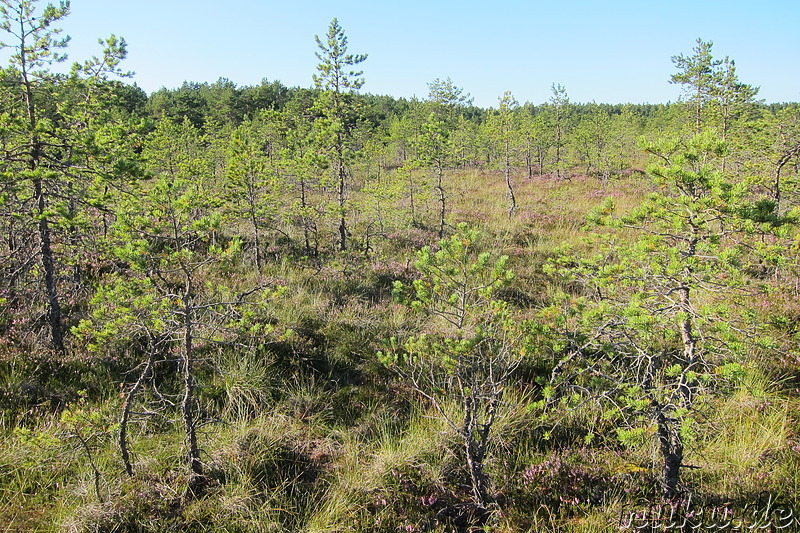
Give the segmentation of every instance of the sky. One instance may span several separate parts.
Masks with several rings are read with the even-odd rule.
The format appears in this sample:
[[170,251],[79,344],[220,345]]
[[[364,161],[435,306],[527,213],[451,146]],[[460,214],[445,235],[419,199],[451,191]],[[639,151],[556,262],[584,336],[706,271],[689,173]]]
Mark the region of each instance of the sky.
[[366,82],[361,92],[409,98],[426,98],[430,81],[448,78],[473,96],[475,105],[495,108],[504,91],[510,91],[519,102],[543,103],[550,97],[552,84],[563,84],[572,102],[635,103],[662,103],[679,99],[681,88],[668,82],[675,70],[670,57],[681,54],[690,56],[698,38],[713,42],[713,56],[735,60],[740,81],[760,87],[759,97],[767,102],[800,101],[800,0],[593,0],[481,0],[374,0],[370,1],[266,0],[71,0],[71,14],[60,25],[72,39],[68,50],[70,61],[80,61],[100,52],[97,39],[113,33],[128,41],[128,57],[122,66],[135,72],[134,81],[147,92],[180,86],[184,81],[212,82],[225,77],[240,86],[276,80],[287,86],[310,87],[317,66],[315,35],[324,36],[333,17],[337,17],[347,36],[350,53],[368,53],[368,59],[360,65]]

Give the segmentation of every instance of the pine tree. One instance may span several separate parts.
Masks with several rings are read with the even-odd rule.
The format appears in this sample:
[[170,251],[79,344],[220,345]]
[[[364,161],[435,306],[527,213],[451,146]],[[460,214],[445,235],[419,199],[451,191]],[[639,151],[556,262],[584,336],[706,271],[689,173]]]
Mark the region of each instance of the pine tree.
[[647,169],[658,187],[640,206],[627,215],[615,217],[611,200],[591,215],[595,222],[632,231],[636,237],[629,246],[620,246],[612,232],[599,237],[600,251],[594,258],[583,254],[560,257],[561,272],[585,287],[584,297],[564,296],[570,311],[561,314],[565,322],[565,354],[553,371],[549,401],[569,404],[570,399],[557,391],[565,387],[584,399],[591,395],[607,408],[607,418],[620,418],[619,438],[627,445],[640,440],[652,429],[661,453],[661,486],[664,496],[674,499],[680,491],[682,467],[694,436],[694,425],[709,400],[718,394],[717,383],[728,367],[742,362],[748,344],[768,341],[758,335],[747,304],[759,290],[746,275],[748,237],[743,220],[736,218],[747,186],[730,184],[713,163],[725,153],[725,146],[716,135],[705,133],[684,141],[651,143],[645,148],[659,159]]
[[[40,260],[50,347],[59,353],[65,350],[62,302],[67,277],[64,271],[67,256],[73,256],[80,241],[79,231],[90,227],[85,216],[86,209],[103,208],[105,192],[110,181],[135,172],[135,164],[127,151],[130,147],[129,127],[120,116],[114,116],[114,84],[108,81],[109,76],[127,76],[117,67],[126,54],[125,41],[113,36],[100,42],[104,47],[103,54],[73,67],[69,76],[51,71],[52,65],[66,60],[66,55],[58,52],[67,46],[69,38],[62,38],[56,25],[69,14],[69,1],[39,8],[35,0],[1,0],[0,5],[0,29],[11,37],[10,43],[0,43],[0,48],[11,51],[8,66],[1,70],[3,109],[0,118],[0,129],[4,149],[1,161],[5,188],[16,216],[25,221],[15,229],[22,233],[9,252],[13,269],[9,282],[12,288],[25,272],[33,272],[31,254]],[[17,247],[17,243],[30,241],[22,235],[36,235],[37,251]],[[75,265],[72,280],[79,283],[79,268]]]
[[471,104],[473,100],[469,93],[465,92],[463,88],[456,86],[449,77],[443,80],[437,78],[432,82],[428,84],[429,91],[428,98],[428,102],[432,107],[434,112],[442,118],[447,124],[451,128],[455,127],[456,120],[456,116],[459,110]]
[[672,62],[680,72],[671,76],[670,82],[685,85],[685,90],[694,113],[695,127],[695,132],[699,133],[702,128],[702,114],[704,109],[713,96],[715,87],[719,81],[718,68],[722,61],[714,59],[711,53],[713,42],[697,38],[697,45],[693,50],[693,56],[680,55],[672,57]]
[[[409,287],[395,281],[394,294],[398,299],[430,318],[431,331],[407,339],[401,344],[391,338],[391,349],[379,355],[380,359],[401,376],[434,407],[437,413],[460,439],[464,450],[464,465],[469,476],[473,502],[479,510],[486,510],[493,502],[489,476],[486,470],[490,439],[504,396],[505,388],[524,354],[521,322],[497,292],[513,280],[513,273],[507,266],[508,256],[493,258],[489,252],[479,253],[475,251],[479,233],[462,224],[451,238],[439,240],[437,252],[427,246],[419,251],[415,265],[421,276]],[[447,407],[448,400],[454,400],[458,407],[455,416]]]
[[264,259],[264,230],[276,228],[279,216],[279,203],[284,187],[282,181],[278,179],[278,166],[269,153],[270,144],[266,139],[267,131],[272,129],[272,115],[265,113],[257,120],[249,120],[242,123],[233,133],[228,143],[226,167],[226,195],[229,211],[248,222],[252,230],[257,271],[262,272]]
[[497,113],[489,116],[485,124],[488,129],[488,137],[496,142],[500,159],[499,168],[503,173],[508,194],[509,205],[508,212],[510,217],[516,209],[516,198],[511,177],[511,172],[514,165],[519,144],[518,138],[520,131],[516,118],[516,112],[518,108],[518,102],[508,90],[500,99],[499,108]]
[[447,197],[444,185],[445,169],[452,167],[452,142],[449,131],[446,127],[445,122],[438,117],[435,113],[431,113],[430,117],[423,127],[423,132],[419,137],[417,150],[419,165],[432,172],[435,184],[434,188],[437,194],[439,206],[438,235],[441,239],[445,234],[447,210]]
[[569,99],[567,95],[565,87],[559,84],[553,84],[551,88],[552,92],[548,109],[551,116],[553,132],[553,146],[555,149],[555,159],[554,164],[556,171],[556,177],[560,179],[564,173],[563,156],[562,152],[565,142],[564,140],[567,127],[567,111],[566,107],[569,103]]
[[348,70],[367,59],[367,54],[348,54],[348,39],[335,17],[330,24],[325,41],[315,36],[319,50],[316,55],[320,62],[317,66],[318,74],[313,76],[314,83],[321,93],[315,102],[313,109],[320,115],[316,123],[319,144],[332,168],[337,189],[337,213],[339,220],[339,248],[344,251],[347,247],[347,164],[355,154],[350,143],[357,119],[357,109],[351,93],[364,85],[363,71]]

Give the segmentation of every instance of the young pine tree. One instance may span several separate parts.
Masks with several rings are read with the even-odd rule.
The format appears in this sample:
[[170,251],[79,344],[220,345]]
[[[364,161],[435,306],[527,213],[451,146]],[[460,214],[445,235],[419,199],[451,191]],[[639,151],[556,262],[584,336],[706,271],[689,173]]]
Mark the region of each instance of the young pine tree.
[[615,218],[610,201],[594,214],[594,221],[633,232],[633,243],[617,242],[611,233],[598,243],[601,251],[593,257],[567,255],[560,258],[560,272],[584,288],[582,298],[566,298],[568,311],[562,315],[570,333],[565,338],[564,355],[553,371],[550,401],[570,402],[569,396],[558,394],[558,390],[571,390],[574,394],[596,398],[607,408],[609,417],[620,416],[620,439],[629,444],[653,431],[661,454],[661,483],[664,496],[674,499],[681,490],[681,474],[700,414],[718,393],[716,383],[726,365],[745,362],[753,327],[747,303],[759,288],[745,273],[747,254],[745,225],[736,215],[746,189],[746,184],[729,184],[714,163],[724,155],[725,145],[714,134],[701,134],[684,142],[648,144],[646,148],[660,159],[648,169],[658,189],[630,214]]
[[[451,238],[440,240],[438,252],[427,247],[419,251],[416,266],[420,276],[410,287],[395,281],[394,294],[402,301],[429,318],[428,331],[399,343],[392,338],[392,348],[381,356],[384,362],[392,368],[435,408],[438,414],[459,437],[463,446],[465,468],[469,476],[473,502],[480,509],[487,509],[493,501],[489,476],[485,467],[493,427],[498,415],[505,388],[523,353],[521,326],[506,302],[498,298],[497,291],[513,279],[513,273],[508,268],[506,255],[494,260],[488,252],[475,253],[477,233],[462,224]],[[458,405],[457,416],[452,415],[447,405],[450,401]]]
[[349,54],[347,36],[335,17],[331,22],[324,41],[315,36],[319,50],[316,55],[320,62],[317,66],[318,74],[313,76],[315,86],[321,91],[312,108],[318,115],[316,122],[318,145],[331,169],[337,193],[335,210],[338,218],[339,247],[343,252],[347,247],[347,219],[348,163],[354,156],[354,150],[351,142],[354,128],[358,119],[357,107],[351,93],[364,85],[363,71],[349,70],[367,59],[367,54]]
[[[86,244],[82,234],[92,230],[85,211],[103,206],[105,189],[111,180],[119,180],[132,172],[128,131],[120,116],[114,116],[113,85],[107,78],[127,75],[117,67],[126,54],[124,40],[113,37],[100,41],[104,48],[102,56],[74,66],[70,75],[54,73],[51,65],[66,61],[66,55],[58,52],[66,48],[69,38],[61,38],[57,26],[69,13],[69,2],[64,1],[40,8],[35,0],[1,0],[0,5],[0,29],[9,38],[0,42],[0,49],[9,52],[7,67],[0,69],[0,100],[2,104],[0,123],[3,151],[0,157],[3,198],[1,205],[13,218],[14,237],[8,239],[8,249],[0,252],[8,258],[9,269],[3,274],[9,288],[10,304],[24,303],[14,292],[26,275],[39,275],[45,298],[36,293],[26,305],[44,303],[50,348],[57,352],[65,351],[63,298],[68,281],[80,282],[78,257],[96,248],[96,243]],[[72,277],[66,275],[69,262],[74,269]]]

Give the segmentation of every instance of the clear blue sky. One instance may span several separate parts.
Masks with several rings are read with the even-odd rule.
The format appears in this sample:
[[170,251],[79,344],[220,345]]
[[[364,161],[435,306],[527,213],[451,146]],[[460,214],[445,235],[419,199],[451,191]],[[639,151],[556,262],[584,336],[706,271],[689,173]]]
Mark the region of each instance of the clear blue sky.
[[468,0],[340,1],[299,0],[71,0],[72,12],[61,26],[73,38],[69,50],[70,60],[81,60],[98,51],[96,38],[114,33],[127,39],[129,54],[125,67],[136,72],[134,79],[145,91],[177,87],[184,81],[214,81],[223,76],[240,85],[258,84],[262,79],[277,80],[289,86],[311,87],[316,64],[314,34],[324,35],[331,19],[337,16],[348,37],[350,51],[370,55],[362,65],[366,82],[362,92],[421,98],[427,96],[427,84],[437,78],[448,78],[474,96],[475,105],[496,107],[499,96],[509,89],[520,102],[542,103],[549,98],[552,83],[564,84],[572,102],[655,103],[678,100],[680,88],[667,82],[675,70],[670,59],[674,54],[690,54],[697,38],[714,41],[714,56],[733,58],[741,81],[761,87],[759,97],[769,102],[800,101],[800,0],[636,0],[614,1]]

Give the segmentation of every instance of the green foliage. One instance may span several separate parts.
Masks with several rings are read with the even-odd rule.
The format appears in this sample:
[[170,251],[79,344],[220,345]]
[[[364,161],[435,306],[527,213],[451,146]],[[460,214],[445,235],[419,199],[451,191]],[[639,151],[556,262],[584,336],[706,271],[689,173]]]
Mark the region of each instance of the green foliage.
[[348,42],[343,30],[336,17],[331,21],[325,43],[316,35],[315,39],[319,50],[316,55],[320,62],[317,67],[319,74],[314,76],[314,81],[318,88],[338,94],[351,89],[360,89],[364,81],[359,77],[364,73],[360,71],[348,71],[343,69],[357,65],[367,59],[367,54],[347,54],[347,47]]
[[[496,419],[504,389],[524,352],[521,326],[506,302],[497,298],[498,290],[513,280],[513,272],[507,268],[508,259],[505,255],[494,261],[489,253],[475,253],[478,232],[462,224],[454,236],[440,241],[435,252],[429,247],[420,250],[415,265],[421,276],[409,288],[397,281],[394,286],[394,295],[413,309],[431,317],[428,331],[405,340],[400,350],[395,342],[391,342],[390,352],[378,355],[402,376],[420,394],[435,405],[440,415],[463,441],[465,449],[465,467],[470,476],[474,503],[481,509],[490,503],[488,480],[483,466],[491,429]],[[463,409],[456,417],[443,409],[446,399],[455,397]]]
[[259,121],[248,121],[239,126],[233,133],[228,147],[225,190],[228,210],[236,217],[245,221],[251,226],[257,269],[261,272],[263,265],[265,230],[275,230],[280,226],[282,197],[286,191],[285,183],[280,179],[279,162],[276,156],[271,153],[274,147],[271,137],[277,137],[275,130],[278,126],[278,116],[264,113]]
[[[146,94],[119,81],[127,43],[115,35],[101,41],[102,52],[61,75],[51,70],[66,43],[54,27],[68,12],[67,2],[39,9],[36,2],[0,1],[4,33],[31,32],[5,38],[8,61],[0,75],[0,514],[14,530],[159,531],[603,530],[613,523],[621,505],[656,500],[658,489],[699,487],[695,501],[745,501],[763,489],[779,494],[798,492],[795,392],[798,324],[797,165],[800,116],[796,104],[764,106],[754,101],[755,89],[738,81],[734,61],[712,59],[708,42],[676,62],[690,104],[699,104],[700,134],[687,136],[685,103],[645,105],[575,104],[556,83],[548,103],[519,105],[506,93],[495,110],[480,109],[449,79],[433,81],[426,101],[355,94],[363,85],[362,54],[352,54],[337,19],[317,41],[319,62],[312,89],[287,88],[275,81],[245,88],[225,79]],[[64,327],[63,351],[46,348],[57,327]],[[497,206],[503,190],[502,171],[514,218]]]
[[562,153],[565,142],[565,135],[569,128],[569,99],[566,92],[566,88],[560,84],[553,84],[551,87],[552,95],[548,103],[547,112],[550,117],[550,124],[552,128],[552,135],[554,152],[554,161],[553,165],[555,169],[557,178],[561,178],[565,170],[564,154]]
[[679,72],[672,75],[670,81],[684,86],[689,105],[693,109],[695,133],[700,133],[704,126],[713,126],[718,128],[723,138],[727,140],[729,132],[733,129],[738,118],[752,108],[758,88],[740,82],[736,73],[735,62],[726,57],[721,60],[713,58],[711,53],[714,42],[697,39],[697,44],[691,56],[678,55],[671,58]]
[[358,116],[358,108],[351,96],[351,92],[363,86],[362,71],[346,70],[361,63],[368,57],[364,54],[347,54],[347,39],[336,17],[330,23],[326,43],[315,36],[319,50],[316,54],[320,62],[317,67],[319,74],[314,76],[314,83],[321,92],[314,102],[313,110],[318,116],[314,123],[317,144],[321,150],[321,162],[332,170],[331,182],[336,188],[336,203],[331,206],[331,211],[339,221],[339,247],[343,252],[347,247],[347,207],[348,184],[346,167],[354,157],[355,151],[352,141],[353,132]]
[[[621,440],[632,444],[649,424],[653,424],[664,459],[664,484],[667,494],[674,494],[685,449],[696,440],[696,414],[715,394],[716,369],[743,360],[746,342],[754,336],[744,300],[758,289],[742,272],[742,266],[750,259],[744,251],[748,235],[737,215],[739,203],[746,190],[745,184],[730,184],[711,163],[725,154],[725,145],[708,132],[679,143],[653,143],[645,147],[661,160],[649,168],[659,192],[653,193],[631,213],[615,219],[611,201],[597,209],[592,220],[612,226],[637,231],[636,241],[620,249],[609,236],[601,253],[591,257],[561,259],[562,272],[584,284],[587,297],[567,304],[578,319],[580,333],[573,336],[552,378],[561,383],[563,367],[580,361],[578,375],[582,390],[596,390],[600,399],[609,400],[633,429],[619,432]],[[721,303],[718,294],[740,295]]]
[[439,205],[439,229],[438,234],[441,239],[444,235],[447,215],[446,194],[444,184],[444,170],[454,165],[453,141],[444,121],[438,117],[435,113],[431,113],[427,121],[423,124],[422,131],[416,143],[417,160],[412,163],[412,167],[418,165],[426,169],[433,174],[434,186]]
[[98,288],[89,304],[91,309],[91,318],[81,320],[73,329],[73,334],[88,341],[86,347],[89,351],[112,353],[131,349],[133,341],[137,340],[146,342],[168,328],[165,321],[169,314],[172,304],[169,299],[160,296],[150,279],[139,277],[113,275],[105,278]]
[[451,128],[455,127],[457,114],[472,103],[472,97],[461,88],[455,85],[449,77],[444,80],[437,78],[432,82],[428,83],[428,100],[433,108],[433,112]]
[[497,152],[496,162],[493,166],[503,171],[507,189],[509,204],[509,214],[513,214],[516,209],[516,199],[511,177],[511,173],[516,164],[521,145],[519,133],[521,129],[517,124],[519,115],[517,112],[519,104],[508,90],[500,99],[500,104],[497,114],[490,114],[485,122],[487,142],[492,146],[491,151]]
[[672,60],[679,72],[671,76],[671,83],[677,83],[685,85],[692,106],[695,110],[697,133],[701,126],[701,112],[713,96],[714,87],[717,82],[717,72],[721,61],[714,59],[711,54],[712,42],[705,42],[698,38],[693,55],[688,57],[683,55],[673,56]]
[[[108,186],[120,186],[139,173],[130,149],[139,125],[114,104],[116,82],[109,81],[110,77],[127,75],[118,66],[126,54],[125,41],[114,36],[98,42],[104,47],[102,58],[94,57],[82,64],[76,64],[68,76],[51,71],[52,65],[67,59],[59,51],[67,46],[68,38],[60,38],[57,26],[69,13],[69,1],[38,7],[36,1],[0,3],[0,28],[11,40],[0,44],[0,49],[8,50],[8,65],[0,70],[3,86],[1,93],[0,133],[4,155],[0,158],[4,216],[12,216],[15,220],[8,229],[23,242],[37,240],[39,246],[9,247],[10,268],[6,283],[13,286],[38,277],[40,289],[14,294],[12,300],[29,298],[47,306],[46,326],[52,349],[62,353],[66,350],[63,319],[70,310],[64,307],[65,296],[81,289],[81,272],[94,261],[99,233],[91,221],[109,201]],[[72,280],[65,273],[72,270]],[[39,262],[42,269],[33,268]]]

